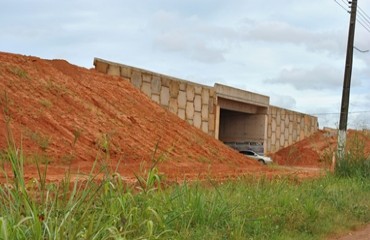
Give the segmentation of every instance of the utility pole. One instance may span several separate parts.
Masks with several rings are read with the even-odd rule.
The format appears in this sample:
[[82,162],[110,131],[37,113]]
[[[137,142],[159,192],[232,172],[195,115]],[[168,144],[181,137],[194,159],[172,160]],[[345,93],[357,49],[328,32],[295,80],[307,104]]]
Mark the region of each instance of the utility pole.
[[350,93],[351,77],[352,73],[353,53],[354,45],[355,25],[356,21],[357,0],[353,0],[348,2],[351,4],[351,11],[349,29],[346,58],[344,78],[343,87],[341,107],[340,116],[340,120],[338,136],[337,157],[338,155],[339,164],[344,161],[344,157],[346,141],[346,136],[348,116],[349,103]]

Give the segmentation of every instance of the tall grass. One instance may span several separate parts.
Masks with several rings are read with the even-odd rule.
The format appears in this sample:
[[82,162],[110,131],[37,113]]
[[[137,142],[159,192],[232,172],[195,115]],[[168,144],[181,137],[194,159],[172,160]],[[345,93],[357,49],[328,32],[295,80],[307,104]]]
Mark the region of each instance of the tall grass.
[[[118,173],[112,174],[102,167],[98,173],[95,165],[90,174],[78,176],[74,179],[68,171],[60,183],[50,183],[46,182],[47,166],[38,163],[39,171],[38,177],[29,181],[25,181],[23,168],[24,156],[10,141],[8,148],[2,155],[2,173],[4,181],[0,186],[0,239],[321,239],[328,235],[353,226],[370,222],[370,180],[361,174],[345,178],[330,174],[322,178],[300,182],[293,178],[283,178],[246,177],[233,181],[218,183],[209,180],[207,184],[185,182],[165,188],[160,187],[161,181],[155,161],[149,170],[137,175],[138,186],[126,184]],[[7,163],[12,168],[11,174],[6,169]],[[98,178],[102,173],[104,178]]]
[[349,147],[348,146],[349,151],[347,151],[342,161],[337,161],[336,168],[336,175],[342,177],[360,177],[366,179],[370,179],[370,156],[366,155],[365,148],[365,143],[364,139],[369,137],[366,135],[360,136],[359,134],[355,134],[348,143]]

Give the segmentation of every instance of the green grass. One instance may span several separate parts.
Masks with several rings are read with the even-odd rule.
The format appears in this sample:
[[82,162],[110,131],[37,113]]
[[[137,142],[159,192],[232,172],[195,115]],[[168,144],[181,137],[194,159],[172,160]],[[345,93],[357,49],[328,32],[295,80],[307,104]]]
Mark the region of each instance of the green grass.
[[[157,164],[161,158],[154,160],[151,167],[137,174],[137,184],[127,185],[118,173],[109,173],[105,167],[93,166],[90,174],[81,175],[75,180],[68,171],[60,183],[50,183],[46,182],[47,165],[37,161],[38,177],[30,180],[25,180],[23,163],[27,161],[24,156],[21,149],[17,149],[10,139],[7,149],[0,152],[1,168],[3,182],[0,186],[0,239],[323,239],[328,235],[370,222],[370,185],[369,176],[356,172],[350,175],[330,174],[319,179],[306,180],[301,182],[294,178],[280,177],[270,179],[262,177],[246,177],[233,181],[218,183],[212,181],[175,184],[171,186],[163,187],[163,177],[158,174]],[[11,172],[4,170],[10,165]]]
[[365,141],[369,141],[369,137],[366,133],[361,135],[357,133],[348,141],[348,150],[345,154],[343,161],[338,160],[336,163],[336,175],[342,177],[360,177],[366,179],[370,179],[370,156],[365,154]]

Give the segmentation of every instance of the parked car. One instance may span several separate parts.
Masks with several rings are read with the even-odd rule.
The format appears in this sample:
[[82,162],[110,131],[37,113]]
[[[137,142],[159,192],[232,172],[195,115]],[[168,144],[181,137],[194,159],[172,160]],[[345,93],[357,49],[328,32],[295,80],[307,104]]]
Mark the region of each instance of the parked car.
[[253,151],[249,150],[242,150],[244,151],[240,151],[240,153],[247,156],[255,159],[259,161],[260,163],[265,164],[271,164],[273,162],[271,158],[266,156],[263,156],[258,154]]

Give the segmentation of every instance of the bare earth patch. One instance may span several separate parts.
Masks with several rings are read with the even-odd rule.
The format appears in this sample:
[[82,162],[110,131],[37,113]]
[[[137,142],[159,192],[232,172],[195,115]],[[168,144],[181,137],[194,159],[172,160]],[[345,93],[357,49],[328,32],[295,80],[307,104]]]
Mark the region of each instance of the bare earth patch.
[[[275,162],[288,167],[283,168],[263,166],[231,149],[212,137],[195,128],[150,100],[123,78],[104,75],[93,70],[79,67],[62,60],[46,60],[35,57],[4,53],[0,53],[0,97],[1,101],[0,128],[0,149],[5,150],[7,146],[6,122],[8,122],[17,147],[22,149],[26,156],[25,173],[28,178],[37,177],[37,171],[34,162],[36,158],[43,163],[48,162],[48,180],[56,180],[62,178],[67,171],[88,173],[95,162],[118,172],[127,179],[134,179],[134,173],[150,167],[153,160],[160,160],[159,170],[171,180],[178,180],[200,178],[233,178],[248,174],[273,176],[282,174],[295,175],[303,178],[320,176],[330,164],[330,160],[337,138],[322,131],[272,155]],[[368,135],[361,135],[366,143],[366,151],[370,153],[370,141]]]
[[344,235],[331,238],[328,240],[369,240],[370,238],[370,225],[368,225],[364,227],[348,233]]

